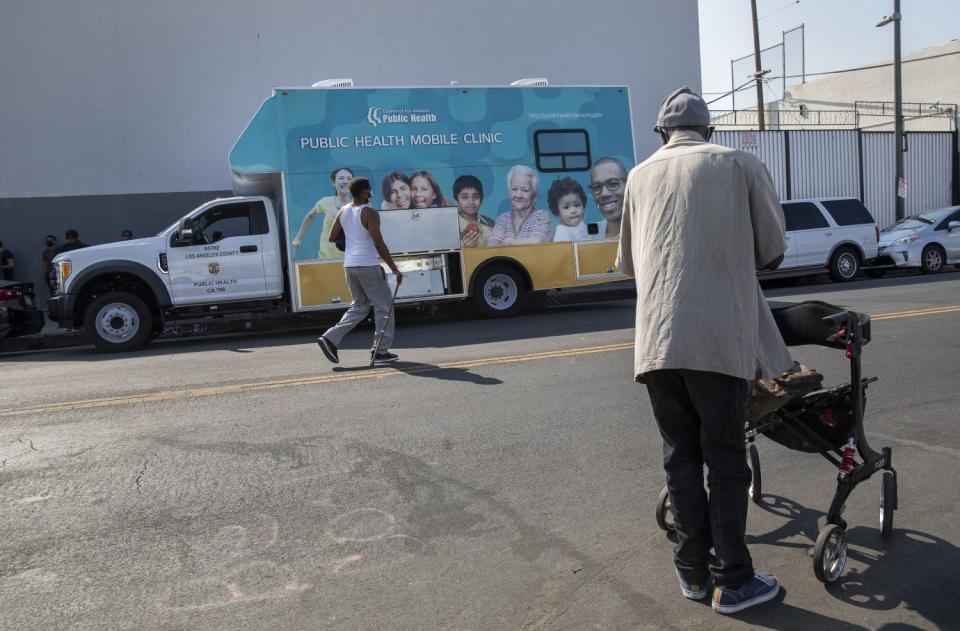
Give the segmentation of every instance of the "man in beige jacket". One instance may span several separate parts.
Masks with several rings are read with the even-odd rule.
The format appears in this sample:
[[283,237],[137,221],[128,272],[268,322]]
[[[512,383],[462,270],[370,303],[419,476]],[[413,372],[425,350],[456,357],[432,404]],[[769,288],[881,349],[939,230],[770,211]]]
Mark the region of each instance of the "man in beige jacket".
[[[784,217],[769,173],[755,156],[710,143],[709,110],[700,96],[683,87],[664,100],[655,129],[661,136],[664,146],[630,172],[626,185],[618,261],[622,272],[635,276],[637,291],[635,362],[635,380],[645,383],[663,440],[664,466],[678,537],[674,560],[682,594],[691,599],[704,599],[711,576],[715,584],[712,607],[719,613],[732,613],[774,598],[780,587],[775,576],[755,571],[744,539],[750,479],[744,444],[744,407],[759,361],[766,376],[776,376],[793,365],[761,293],[756,276],[757,268],[777,267],[785,250]],[[709,495],[703,485],[703,464],[707,464]]]

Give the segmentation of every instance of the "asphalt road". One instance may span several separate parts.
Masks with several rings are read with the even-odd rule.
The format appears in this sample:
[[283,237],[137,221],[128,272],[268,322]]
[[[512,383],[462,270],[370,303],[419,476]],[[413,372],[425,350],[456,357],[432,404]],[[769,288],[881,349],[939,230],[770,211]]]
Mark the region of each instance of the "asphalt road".
[[[654,524],[654,501],[663,483],[659,441],[643,387],[631,381],[632,302],[625,301],[557,308],[504,321],[453,319],[399,323],[397,351],[404,361],[389,369],[364,369],[371,328],[349,337],[340,367],[327,364],[308,333],[165,342],[127,356],[105,356],[81,348],[0,358],[0,629],[681,629],[948,629],[960,620],[955,580],[960,562],[960,442],[955,423],[960,401],[960,273],[769,289],[771,299],[822,299],[874,314],[873,341],[865,348],[864,373],[881,377],[868,391],[866,427],[873,447],[891,446],[900,481],[899,509],[889,543],[879,537],[879,476],[859,486],[848,505],[850,557],[842,580],[827,589],[812,574],[811,549],[835,488],[835,470],[821,457],[792,451],[761,438],[764,504],[750,507],[748,535],[757,568],[778,573],[785,589],[775,602],[728,618],[681,597],[672,571],[670,543]],[[830,385],[847,379],[843,352],[806,346],[794,350],[795,358],[821,369]]]

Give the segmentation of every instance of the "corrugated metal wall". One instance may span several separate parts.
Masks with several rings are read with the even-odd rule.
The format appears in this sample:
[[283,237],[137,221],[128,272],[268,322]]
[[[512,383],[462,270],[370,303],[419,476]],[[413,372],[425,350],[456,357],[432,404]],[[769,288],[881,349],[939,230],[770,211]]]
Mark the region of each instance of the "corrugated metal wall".
[[872,213],[879,226],[884,227],[894,222],[895,216],[895,167],[894,140],[892,132],[872,132],[861,134],[864,162],[864,204]]
[[952,140],[949,134],[939,133],[906,133],[907,150],[904,165],[905,177],[908,183],[905,207],[907,213],[949,206],[952,202],[952,164],[951,160]]
[[789,132],[791,198],[796,199],[815,197],[860,197],[860,178],[858,132],[854,130],[818,131]]
[[785,138],[783,132],[777,131],[749,131],[745,132],[737,131],[716,131],[712,138],[713,142],[728,147],[753,153],[766,165],[773,179],[778,193],[782,199],[786,199],[788,194],[786,171],[785,150]]
[[[904,206],[906,214],[952,205],[952,141],[950,133],[925,133],[907,132],[906,137],[907,150],[904,154],[904,176],[907,182],[907,194]],[[893,132],[863,132],[862,137],[864,156],[864,203],[873,213],[881,226],[887,226],[895,221],[895,152]]]
[[[860,198],[862,181],[862,200],[882,228],[894,222],[895,213],[895,172],[893,132],[862,132],[858,130],[806,130],[802,131],[721,131],[714,134],[713,141],[722,145],[751,152],[758,156],[771,173],[782,200],[814,197],[845,196]],[[905,209],[907,213],[948,206],[953,203],[953,163],[959,158],[952,154],[952,132],[912,132],[906,134],[908,151],[904,155],[905,177],[908,183]],[[785,157],[789,145],[789,162]]]

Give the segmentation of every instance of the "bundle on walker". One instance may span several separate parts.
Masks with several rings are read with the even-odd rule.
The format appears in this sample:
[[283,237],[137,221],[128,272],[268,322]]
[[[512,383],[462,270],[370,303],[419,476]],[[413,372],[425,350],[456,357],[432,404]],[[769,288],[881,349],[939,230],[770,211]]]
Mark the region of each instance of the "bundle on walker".
[[[813,369],[798,364],[791,370],[772,379],[756,379],[752,384],[746,410],[746,438],[752,477],[750,496],[757,505],[762,501],[759,454],[755,441],[757,436],[763,435],[791,449],[809,453],[818,453],[837,468],[837,486],[826,517],[826,524],[819,534],[814,551],[814,573],[823,583],[833,583],[842,573],[847,555],[846,522],[842,517],[846,502],[854,488],[877,472],[882,473],[880,531],[882,538],[892,535],[893,512],[897,507],[897,477],[891,461],[891,448],[885,447],[878,453],[868,445],[864,430],[864,410],[867,387],[878,378],[861,376],[861,349],[871,338],[870,316],[818,301],[772,306],[773,318],[787,346],[817,345],[844,350],[850,366],[850,382],[827,388],[822,387],[823,376]],[[656,518],[661,528],[669,532],[673,530],[671,501],[665,487],[657,501]]]

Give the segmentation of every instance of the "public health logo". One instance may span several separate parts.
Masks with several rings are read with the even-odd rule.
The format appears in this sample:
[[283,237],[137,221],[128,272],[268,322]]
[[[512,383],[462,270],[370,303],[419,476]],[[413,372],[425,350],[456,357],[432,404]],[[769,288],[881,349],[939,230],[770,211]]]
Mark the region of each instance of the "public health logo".
[[210,274],[218,274],[220,271],[220,265],[216,262],[211,262],[208,266],[208,270]]
[[439,120],[437,116],[429,110],[424,108],[387,109],[377,106],[373,106],[368,109],[367,120],[370,125],[375,128],[381,125],[390,124],[414,124],[435,123]]

